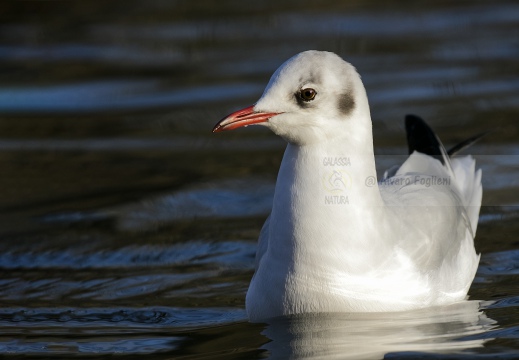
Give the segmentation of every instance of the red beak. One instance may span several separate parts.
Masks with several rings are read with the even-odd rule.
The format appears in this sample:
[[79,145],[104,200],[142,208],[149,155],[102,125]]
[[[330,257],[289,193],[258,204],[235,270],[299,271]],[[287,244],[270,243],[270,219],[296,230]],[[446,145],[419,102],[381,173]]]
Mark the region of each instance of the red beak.
[[218,132],[235,129],[240,127],[249,125],[256,124],[268,121],[272,117],[277,115],[280,113],[273,113],[253,112],[253,105],[248,107],[232,113],[225,117],[217,123],[213,129],[213,133]]

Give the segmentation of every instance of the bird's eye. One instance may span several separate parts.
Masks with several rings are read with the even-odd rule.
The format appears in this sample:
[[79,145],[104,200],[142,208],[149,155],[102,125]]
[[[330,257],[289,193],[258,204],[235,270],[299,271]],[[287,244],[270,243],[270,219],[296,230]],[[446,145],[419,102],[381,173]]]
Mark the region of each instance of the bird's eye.
[[314,89],[310,88],[300,89],[299,95],[302,100],[308,102],[314,100],[315,97],[317,93]]

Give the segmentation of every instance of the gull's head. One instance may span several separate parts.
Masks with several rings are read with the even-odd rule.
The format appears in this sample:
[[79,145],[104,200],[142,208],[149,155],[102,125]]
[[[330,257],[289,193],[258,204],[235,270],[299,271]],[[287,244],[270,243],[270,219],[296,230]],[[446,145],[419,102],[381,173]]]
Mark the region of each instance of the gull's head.
[[305,51],[294,56],[281,65],[272,76],[263,94],[256,104],[233,113],[224,118],[214,127],[213,133],[254,124],[264,125],[289,142],[300,145],[318,142],[351,135],[351,129],[366,126],[371,127],[368,103],[364,87],[354,67],[334,53],[321,51]]

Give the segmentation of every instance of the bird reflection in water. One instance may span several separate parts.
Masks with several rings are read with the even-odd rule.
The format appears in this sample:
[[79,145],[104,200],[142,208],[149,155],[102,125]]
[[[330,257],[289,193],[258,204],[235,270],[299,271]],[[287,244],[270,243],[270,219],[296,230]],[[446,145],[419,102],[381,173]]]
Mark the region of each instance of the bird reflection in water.
[[496,322],[486,316],[480,308],[481,303],[477,301],[464,301],[447,306],[430,308],[413,311],[386,313],[346,313],[306,314],[272,319],[262,334],[273,340],[262,347],[269,352],[272,359],[365,359],[400,358],[406,354],[411,357],[423,352],[467,354],[470,350],[482,347],[490,338],[485,333],[495,327]]

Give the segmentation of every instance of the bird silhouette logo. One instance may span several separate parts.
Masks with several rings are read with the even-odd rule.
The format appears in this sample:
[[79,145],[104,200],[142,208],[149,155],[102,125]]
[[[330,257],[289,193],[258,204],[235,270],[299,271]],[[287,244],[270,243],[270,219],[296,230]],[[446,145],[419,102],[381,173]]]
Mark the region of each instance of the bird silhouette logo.
[[324,173],[322,178],[322,182],[324,187],[329,193],[336,194],[344,193],[351,185],[351,179],[348,173],[345,170],[331,169]]

